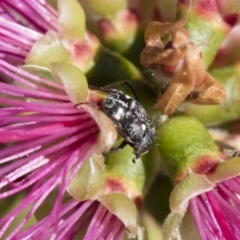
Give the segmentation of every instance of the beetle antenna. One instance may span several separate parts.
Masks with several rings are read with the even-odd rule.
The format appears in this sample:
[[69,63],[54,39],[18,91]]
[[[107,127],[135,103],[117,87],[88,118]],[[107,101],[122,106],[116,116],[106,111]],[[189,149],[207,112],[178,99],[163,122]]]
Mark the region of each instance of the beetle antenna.
[[76,108],[81,105],[87,105],[97,108],[99,107],[96,105],[97,104],[85,102],[83,103],[79,103],[74,105]]
[[90,85],[89,84],[89,88],[92,90],[96,90],[106,94],[111,94],[115,92],[115,89],[102,87],[98,87]]
[[139,102],[139,99],[135,91],[131,85],[127,82],[124,82],[124,84],[126,84],[131,90],[136,100]]

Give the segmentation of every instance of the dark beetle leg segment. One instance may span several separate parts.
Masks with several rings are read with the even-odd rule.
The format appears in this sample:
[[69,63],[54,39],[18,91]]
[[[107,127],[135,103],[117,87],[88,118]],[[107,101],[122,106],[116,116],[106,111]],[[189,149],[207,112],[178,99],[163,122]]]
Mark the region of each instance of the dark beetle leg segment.
[[129,142],[127,142],[124,140],[123,140],[120,145],[116,148],[112,148],[111,147],[110,152],[117,152],[122,150],[128,143]]

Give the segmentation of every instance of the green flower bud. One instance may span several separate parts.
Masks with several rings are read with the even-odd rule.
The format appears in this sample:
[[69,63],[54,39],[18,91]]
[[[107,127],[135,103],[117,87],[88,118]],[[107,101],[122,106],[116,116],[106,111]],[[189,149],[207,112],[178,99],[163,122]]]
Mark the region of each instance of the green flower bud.
[[113,0],[107,0],[99,2],[100,1],[94,0],[86,0],[84,2],[91,11],[103,17],[110,17],[114,15],[121,10],[126,8],[127,4],[127,1],[125,0],[117,0],[111,1]]
[[85,34],[86,28],[85,24],[86,20],[85,18],[85,14],[81,6],[77,0],[67,0],[69,1],[62,0],[58,0],[58,9],[59,17],[58,15],[59,31],[60,35],[66,39],[73,41],[74,40],[78,40],[83,38]]
[[[110,153],[106,154],[105,158],[106,168],[106,178],[105,185],[102,190],[105,194],[111,192],[120,192],[125,194],[131,198],[135,203],[138,208],[141,207],[143,199],[153,178],[155,174],[158,169],[158,158],[154,145],[148,153],[142,156],[137,160],[135,164],[131,161],[134,157],[133,150],[130,146],[126,146],[125,148],[120,151],[116,153]],[[116,145],[120,143],[117,141]]]
[[179,18],[186,16],[188,17],[188,21],[184,27],[188,30],[189,36],[189,40],[197,44],[203,44],[202,50],[203,60],[206,67],[209,67],[214,58],[219,47],[221,43],[227,34],[229,30],[228,26],[223,20],[219,14],[217,4],[215,0],[195,0],[191,1],[180,1],[184,3],[179,3],[179,9],[178,14]]
[[179,115],[171,118],[163,123],[159,128],[157,134],[157,138],[158,148],[163,162],[166,167],[171,178],[174,183],[176,183],[188,176],[189,172],[206,173],[211,171],[215,168],[217,163],[223,159],[227,158],[223,154],[219,153],[218,148],[209,134],[203,125],[195,118],[189,116]]

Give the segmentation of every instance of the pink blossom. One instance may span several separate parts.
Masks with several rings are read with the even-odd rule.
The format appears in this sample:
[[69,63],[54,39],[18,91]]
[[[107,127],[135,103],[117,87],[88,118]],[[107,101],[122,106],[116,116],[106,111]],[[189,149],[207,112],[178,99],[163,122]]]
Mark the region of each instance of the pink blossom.
[[189,205],[190,211],[194,218],[200,233],[202,239],[204,240],[216,238],[217,239],[232,239],[232,240],[240,238],[240,220],[238,216],[240,212],[240,201],[239,196],[240,192],[239,188],[240,184],[240,177],[236,177],[219,183],[210,191],[200,195],[190,200]]
[[[0,239],[17,215],[26,207],[31,206],[29,211],[7,239],[15,238],[20,239],[34,238],[41,235],[44,240],[47,235],[61,239],[71,239],[73,235],[81,232],[89,225],[84,239],[92,239],[92,235],[112,239],[115,235],[121,237],[124,233],[123,224],[100,203],[89,200],[81,202],[69,197],[67,202],[63,200],[66,194],[67,187],[86,159],[90,158],[97,140],[99,129],[95,122],[84,109],[76,108],[61,85],[33,75],[0,60],[0,71],[13,79],[16,84],[9,84],[2,78],[0,84],[0,100],[2,106],[0,110],[0,140],[2,147],[0,154],[0,200],[27,190],[27,194],[18,206],[11,211],[0,220]],[[47,199],[54,189],[58,189],[55,202],[51,211],[47,216],[26,230],[20,231],[26,222]],[[115,227],[110,231],[105,228],[110,220]],[[101,228],[96,229],[101,224]]]

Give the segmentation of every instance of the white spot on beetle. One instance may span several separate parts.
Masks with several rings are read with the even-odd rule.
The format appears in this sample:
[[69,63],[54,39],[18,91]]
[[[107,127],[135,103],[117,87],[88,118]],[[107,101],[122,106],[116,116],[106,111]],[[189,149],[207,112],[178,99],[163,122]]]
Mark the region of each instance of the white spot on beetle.
[[141,125],[143,131],[147,130],[146,129],[146,125],[144,124]]
[[123,108],[119,108],[116,114],[113,115],[114,119],[119,120],[121,119],[122,115],[124,112]]

